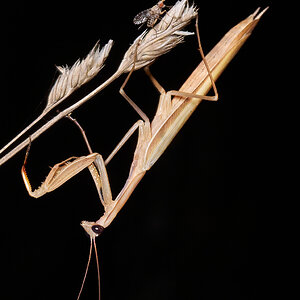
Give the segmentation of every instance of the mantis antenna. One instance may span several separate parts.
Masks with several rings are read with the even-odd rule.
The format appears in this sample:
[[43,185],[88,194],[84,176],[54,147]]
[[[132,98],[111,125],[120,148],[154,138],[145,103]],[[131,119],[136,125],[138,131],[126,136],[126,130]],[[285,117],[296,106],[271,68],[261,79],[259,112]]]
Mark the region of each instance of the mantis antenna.
[[97,250],[95,238],[92,238],[90,235],[90,246],[88,260],[85,272],[80,289],[79,294],[78,292],[77,300],[79,300],[84,286],[88,271],[91,259],[92,252],[92,248],[94,247],[96,263],[97,265],[98,286],[98,299],[100,300],[101,298],[101,288],[100,271],[99,262]]

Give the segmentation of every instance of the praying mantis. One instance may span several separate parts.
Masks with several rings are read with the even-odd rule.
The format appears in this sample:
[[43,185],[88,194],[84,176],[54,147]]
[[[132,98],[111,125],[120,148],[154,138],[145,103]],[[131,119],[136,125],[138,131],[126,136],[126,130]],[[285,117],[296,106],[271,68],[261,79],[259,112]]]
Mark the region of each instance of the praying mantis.
[[[124,205],[148,170],[153,166],[202,100],[218,101],[218,93],[214,82],[228,62],[228,57],[232,58],[241,45],[250,34],[264,12],[259,13],[256,11],[242,24],[239,32],[242,42],[230,48],[232,41],[237,38],[233,33],[227,36],[227,44],[229,48],[225,49],[221,60],[213,52],[205,58],[201,45],[198,27],[198,21],[196,17],[196,30],[200,53],[203,61],[178,91],[173,90],[166,92],[151,73],[149,67],[144,68],[146,73],[160,94],[159,102],[155,116],[151,122],[141,109],[125,94],[124,89],[133,71],[129,73],[120,91],[123,96],[139,115],[141,119],[134,124],[105,161],[100,154],[92,152],[88,155],[77,158],[72,157],[54,166],[41,187],[33,191],[30,184],[25,168],[29,151],[27,150],[21,172],[27,190],[30,195],[37,198],[57,188],[84,169],[88,167],[96,186],[102,204],[104,208],[104,214],[96,221],[82,221],[81,224],[90,237],[92,250],[92,243],[96,249],[95,239],[110,225]],[[113,201],[106,166],[136,130],[138,130],[138,140],[128,178],[118,195]],[[214,91],[214,96],[205,96],[211,87]]]
[[[120,89],[121,94],[141,117],[129,130],[117,146],[105,161],[99,153],[92,153],[87,156],[76,158],[72,157],[54,166],[47,177],[45,181],[37,190],[33,192],[25,169],[29,148],[27,151],[21,173],[27,190],[30,196],[38,198],[42,196],[46,193],[54,190],[84,169],[88,167],[96,185],[101,202],[104,207],[104,214],[97,222],[91,222],[83,221],[82,225],[93,240],[102,233],[103,229],[109,226],[128,199],[136,187],[147,171],[151,168],[171,142],[191,114],[202,100],[214,101],[218,101],[218,95],[212,74],[206,61],[201,45],[198,27],[198,18],[196,18],[196,30],[200,53],[207,71],[207,78],[209,78],[215,94],[214,96],[208,96],[191,93],[183,89],[176,91],[174,90],[166,92],[151,73],[149,67],[145,67],[145,71],[155,87],[160,93],[160,98],[156,114],[151,123],[149,119],[133,101],[124,93],[124,88],[128,81],[134,69],[130,72]],[[138,130],[138,140],[128,178],[124,186],[117,197],[113,201],[108,177],[105,165],[108,163],[136,130]],[[185,84],[194,91],[200,83],[191,83],[188,79]],[[179,98],[171,100],[172,95]]]

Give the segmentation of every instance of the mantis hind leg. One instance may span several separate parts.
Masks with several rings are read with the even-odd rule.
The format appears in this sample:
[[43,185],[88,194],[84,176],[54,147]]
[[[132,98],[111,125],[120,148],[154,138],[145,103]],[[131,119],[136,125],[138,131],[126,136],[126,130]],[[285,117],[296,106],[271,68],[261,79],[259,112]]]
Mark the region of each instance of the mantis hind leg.
[[[213,101],[217,101],[219,97],[218,98],[218,93],[213,76],[208,63],[205,57],[201,43],[199,30],[199,26],[198,15],[196,17],[195,27],[199,49],[200,54],[206,69],[209,78],[211,82],[211,85],[214,91],[214,95],[212,96],[202,95],[195,93],[190,93],[179,91],[172,90],[167,93],[171,96],[176,96],[188,98],[197,98],[201,100]],[[165,97],[168,99],[171,97]]]
[[207,61],[205,57],[201,43],[199,29],[199,25],[198,16],[197,14],[195,25],[198,43],[199,49],[200,54],[202,58],[212,85],[212,87],[214,91],[214,95],[212,96],[197,95],[196,98],[200,98],[204,100],[215,101],[219,100],[218,99],[218,93],[213,76]]
[[194,93],[190,93],[179,91],[173,90],[166,92],[164,88],[160,84],[150,71],[149,66],[145,67],[144,70],[155,87],[161,95],[160,102],[158,108],[158,112],[162,114],[164,113],[168,114],[172,108],[172,103],[171,96],[177,96],[187,98],[197,98],[202,100],[213,101],[218,101],[218,94],[216,86],[214,81],[213,76],[206,59],[201,45],[199,29],[198,15],[197,15],[195,24],[196,30],[197,39],[199,48],[199,51],[211,82],[214,92],[214,96],[199,95]]

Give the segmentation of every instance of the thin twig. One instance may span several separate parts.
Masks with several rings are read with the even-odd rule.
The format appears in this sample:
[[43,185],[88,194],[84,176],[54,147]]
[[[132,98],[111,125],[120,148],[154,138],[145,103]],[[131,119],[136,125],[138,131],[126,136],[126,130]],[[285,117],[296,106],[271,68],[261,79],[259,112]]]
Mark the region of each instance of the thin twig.
[[[98,42],[83,61],[77,60],[71,68],[65,67],[57,67],[61,73],[52,88],[48,97],[47,105],[40,115],[14,138],[6,145],[0,150],[0,154],[4,152],[7,149],[14,143],[23,136],[36,124],[46,116],[48,112],[52,110],[58,105],[67,99],[70,94],[84,84],[93,78],[101,70],[113,44],[113,40],[109,40],[109,41],[100,51]],[[0,160],[0,165],[6,161]]]
[[[123,73],[116,72],[102,84],[97,88],[90,93],[79,101],[69,107],[61,112],[33,133],[30,137],[32,142],[33,141],[57,122],[71,113],[80,106],[87,101],[93,97],[112,82]],[[21,150],[28,145],[30,139],[26,139],[15,147],[15,148],[5,155],[0,159],[0,166],[10,159],[12,157]],[[30,125],[21,132],[13,141],[15,141],[27,131],[31,127],[46,115],[43,113]],[[9,146],[6,146],[0,151],[3,152]]]

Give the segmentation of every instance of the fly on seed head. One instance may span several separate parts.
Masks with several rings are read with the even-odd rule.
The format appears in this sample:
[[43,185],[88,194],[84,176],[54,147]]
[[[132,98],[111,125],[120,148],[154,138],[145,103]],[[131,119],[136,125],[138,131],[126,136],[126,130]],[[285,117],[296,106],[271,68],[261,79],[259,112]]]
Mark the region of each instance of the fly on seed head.
[[136,15],[133,20],[133,23],[137,25],[142,24],[142,25],[147,22],[147,27],[153,27],[159,18],[165,11],[166,10],[162,11],[162,10],[165,6],[163,2],[166,0],[161,0],[155,5],[151,8],[144,10]]

